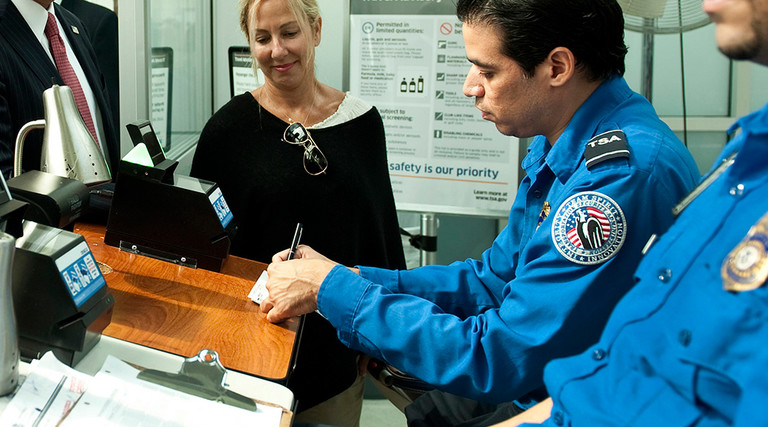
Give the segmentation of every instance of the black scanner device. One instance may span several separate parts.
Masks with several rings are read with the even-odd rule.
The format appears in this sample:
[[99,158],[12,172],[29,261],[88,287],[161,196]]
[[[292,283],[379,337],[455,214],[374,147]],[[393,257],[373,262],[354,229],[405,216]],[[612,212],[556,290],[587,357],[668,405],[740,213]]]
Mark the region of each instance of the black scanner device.
[[111,321],[114,299],[83,236],[75,233],[29,220],[23,220],[28,204],[11,198],[11,193],[0,175],[0,221],[5,231],[16,238],[12,269],[12,292],[21,358],[28,361],[40,357],[47,351],[52,351],[60,361],[72,366],[78,363],[100,340],[102,332]]
[[150,121],[127,124],[128,131],[135,146],[133,150],[141,150],[142,143],[150,157],[144,162],[132,161],[130,152],[120,163],[105,235],[105,243],[133,253],[160,259],[189,267],[220,271],[229,253],[231,238],[237,230],[231,213],[220,189],[216,183],[191,177],[173,174],[178,162],[166,159]]
[[60,228],[68,228],[71,232],[71,225],[86,212],[89,205],[89,188],[80,181],[36,170],[31,170],[10,179],[7,183],[13,198],[30,204],[23,218],[37,223]]
[[114,299],[98,266],[83,236],[75,233],[25,220],[23,227],[23,236],[17,238],[13,267],[13,296],[18,328],[21,357],[26,360],[39,358],[47,351],[53,351],[59,360],[71,366],[77,364],[100,340],[102,332],[111,322]]

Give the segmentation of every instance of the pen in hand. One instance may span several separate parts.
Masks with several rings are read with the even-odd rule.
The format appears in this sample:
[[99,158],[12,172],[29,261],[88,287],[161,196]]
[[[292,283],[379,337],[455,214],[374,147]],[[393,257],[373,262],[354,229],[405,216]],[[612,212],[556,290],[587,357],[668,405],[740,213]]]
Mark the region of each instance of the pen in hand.
[[303,227],[302,223],[297,223],[296,229],[292,240],[288,255],[287,256],[287,260],[293,259],[297,250],[301,237],[303,231]]
[[[286,260],[290,260],[294,258],[296,252],[302,235],[303,229],[303,223],[297,223],[297,225]],[[315,310],[315,313],[319,314],[321,317],[325,317],[318,311],[320,310]]]

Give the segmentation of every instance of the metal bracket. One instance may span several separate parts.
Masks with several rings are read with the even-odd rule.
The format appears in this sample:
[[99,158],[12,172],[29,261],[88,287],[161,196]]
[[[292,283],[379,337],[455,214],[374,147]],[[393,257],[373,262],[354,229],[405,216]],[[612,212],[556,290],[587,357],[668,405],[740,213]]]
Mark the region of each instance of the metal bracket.
[[225,385],[227,371],[220,362],[218,354],[214,350],[204,349],[195,356],[186,358],[179,372],[173,373],[149,369],[140,371],[138,378],[193,395],[248,410],[257,411],[257,404],[251,399],[227,389]]

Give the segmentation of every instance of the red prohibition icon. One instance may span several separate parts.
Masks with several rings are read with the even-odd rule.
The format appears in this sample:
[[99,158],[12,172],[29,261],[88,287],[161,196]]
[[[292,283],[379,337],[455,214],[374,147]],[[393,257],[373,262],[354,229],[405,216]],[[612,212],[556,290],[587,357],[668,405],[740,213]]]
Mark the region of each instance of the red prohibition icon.
[[451,24],[447,22],[443,23],[442,23],[440,27],[440,32],[444,35],[448,35],[452,33],[453,29]]

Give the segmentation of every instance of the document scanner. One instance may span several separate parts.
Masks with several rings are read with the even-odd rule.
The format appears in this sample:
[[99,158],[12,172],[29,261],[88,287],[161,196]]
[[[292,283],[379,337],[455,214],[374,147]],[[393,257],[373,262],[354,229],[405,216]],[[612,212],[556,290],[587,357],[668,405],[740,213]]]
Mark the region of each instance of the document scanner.
[[22,361],[37,358],[51,349],[59,360],[71,366],[79,362],[100,339],[102,332],[111,321],[114,300],[83,236],[57,228],[22,219],[26,204],[12,199],[4,180],[0,177],[0,224],[4,224],[6,232],[16,237],[16,247],[13,258],[12,275],[12,294],[19,338],[19,346]]
[[75,220],[86,212],[89,202],[89,188],[81,181],[36,170],[32,170],[10,179],[7,183],[13,197],[18,200],[28,203],[29,205],[24,217],[37,223],[70,230]]
[[126,125],[135,147],[120,163],[105,235],[105,243],[125,251],[152,257],[189,267],[220,271],[229,253],[231,238],[237,230],[231,212],[218,185],[212,182],[185,176],[173,175],[178,162],[166,159],[149,121]]

